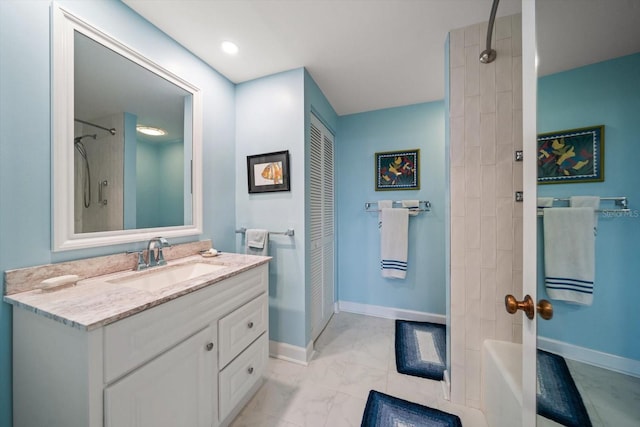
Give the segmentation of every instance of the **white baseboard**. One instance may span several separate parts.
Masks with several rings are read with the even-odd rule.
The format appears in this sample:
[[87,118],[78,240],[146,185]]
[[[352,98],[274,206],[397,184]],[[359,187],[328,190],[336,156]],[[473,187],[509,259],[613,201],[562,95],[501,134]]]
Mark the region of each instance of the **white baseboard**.
[[393,319],[399,319],[417,321],[428,322],[442,324],[446,324],[446,316],[442,315],[402,309],[357,303],[346,301],[338,301],[337,306],[339,311],[342,311],[351,313],[368,315],[378,317]]
[[619,356],[590,349],[547,338],[542,337],[538,337],[538,347],[543,350],[560,355],[568,359],[574,360],[628,375],[636,377],[640,377],[640,361],[631,359],[624,358]]
[[286,343],[269,340],[269,355],[271,357],[296,363],[307,366],[314,354],[313,341],[309,342],[306,348],[296,346]]

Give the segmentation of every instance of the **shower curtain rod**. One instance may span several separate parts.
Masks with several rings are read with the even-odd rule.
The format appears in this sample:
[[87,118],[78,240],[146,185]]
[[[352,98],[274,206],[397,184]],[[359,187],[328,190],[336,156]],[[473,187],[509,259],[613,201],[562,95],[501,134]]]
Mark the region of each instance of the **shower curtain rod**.
[[112,135],[115,135],[116,133],[116,129],[114,128],[108,128],[92,123],[79,119],[75,118],[74,121],[97,128],[107,131]]

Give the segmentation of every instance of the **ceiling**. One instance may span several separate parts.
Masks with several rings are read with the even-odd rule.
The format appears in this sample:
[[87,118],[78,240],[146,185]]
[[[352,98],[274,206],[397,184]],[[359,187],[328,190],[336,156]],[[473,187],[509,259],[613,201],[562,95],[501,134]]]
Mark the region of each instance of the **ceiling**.
[[[208,0],[124,0],[124,2],[234,83],[239,83],[294,68],[306,67],[337,113],[341,115],[444,99],[444,44],[448,31],[488,20],[493,0]],[[497,16],[505,16],[520,12],[520,0],[501,0]],[[222,40],[231,40],[239,46],[240,51],[234,58],[225,54],[219,48]]]
[[[122,0],[128,5],[233,82],[238,83],[300,67],[306,67],[338,114],[342,115],[444,99],[444,44],[448,31],[488,20],[493,0],[151,0]],[[539,73],[543,75],[639,51],[640,33],[640,2],[636,0],[537,0]],[[501,0],[497,16],[512,15],[521,11],[521,0]],[[231,40],[240,47],[239,54],[232,57],[223,53],[219,47],[223,40]],[[575,19],[576,6],[580,11],[581,19]]]

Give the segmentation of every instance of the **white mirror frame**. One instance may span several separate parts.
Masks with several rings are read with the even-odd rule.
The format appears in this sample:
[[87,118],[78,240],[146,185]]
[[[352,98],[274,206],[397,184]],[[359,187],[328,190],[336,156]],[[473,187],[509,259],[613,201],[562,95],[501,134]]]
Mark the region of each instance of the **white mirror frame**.
[[[159,235],[167,238],[202,234],[202,95],[201,90],[151,61],[113,38],[91,26],[55,3],[53,7],[52,60],[52,183],[52,251],[63,251],[144,241]],[[191,178],[192,186],[192,225],[84,233],[74,233],[74,194],[73,190],[74,176],[73,148],[74,128],[74,30],[79,32],[108,47],[119,54],[191,93],[193,105],[192,164]]]

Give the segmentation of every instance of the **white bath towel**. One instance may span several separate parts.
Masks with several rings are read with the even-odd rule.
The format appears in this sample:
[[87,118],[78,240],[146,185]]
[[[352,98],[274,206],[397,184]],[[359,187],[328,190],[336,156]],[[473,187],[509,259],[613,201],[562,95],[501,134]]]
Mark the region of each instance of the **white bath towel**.
[[544,247],[545,269],[545,284],[548,295],[551,299],[562,300],[579,304],[588,305],[592,304],[595,272],[595,247],[594,224],[594,208],[582,207],[580,208],[545,208],[544,213]]
[[598,213],[596,212],[600,207],[600,197],[596,196],[571,196],[569,205],[572,207],[590,207],[594,209],[594,230],[597,229],[598,223]]
[[268,231],[263,229],[247,229],[245,232],[245,253],[253,255],[261,255],[265,256],[268,255]]
[[408,209],[400,208],[396,209],[390,208],[383,208],[380,213],[381,219],[381,267],[382,277],[402,279],[406,278],[408,247]]

